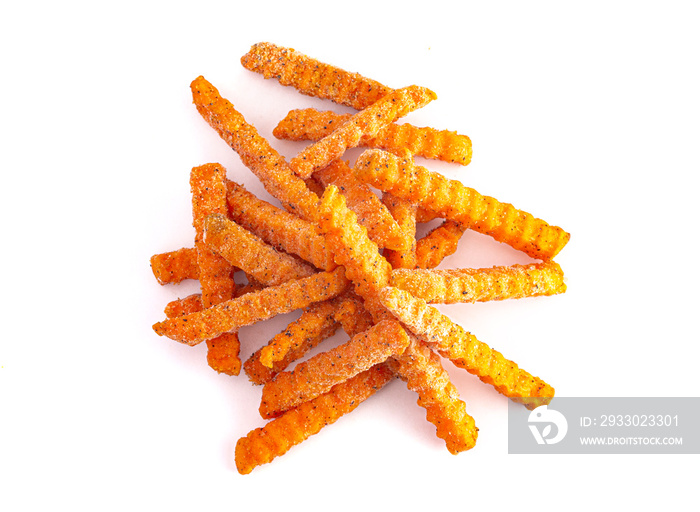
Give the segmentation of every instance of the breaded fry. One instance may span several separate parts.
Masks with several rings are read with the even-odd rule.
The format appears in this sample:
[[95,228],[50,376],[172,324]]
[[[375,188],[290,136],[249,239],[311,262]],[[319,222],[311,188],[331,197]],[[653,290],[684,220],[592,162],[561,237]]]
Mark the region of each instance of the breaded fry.
[[285,209],[307,220],[314,220],[318,197],[306,187],[305,182],[294,174],[286,161],[244,118],[229,101],[221,97],[217,89],[201,76],[192,82],[191,86],[194,102],[199,113],[239,155],[242,161],[261,181],[266,190],[281,202]]
[[150,260],[150,265],[155,277],[161,285],[170,284],[176,284],[186,279],[193,279],[197,280],[199,277],[199,268],[197,264],[197,252],[195,248],[182,248],[177,250],[153,255]]
[[415,268],[417,255],[416,252],[417,247],[416,242],[416,213],[417,207],[411,203],[390,194],[383,194],[382,201],[394,218],[404,234],[405,239],[409,241],[408,247],[400,250],[385,249],[383,255],[394,269],[399,268]]
[[473,269],[416,269],[412,270],[402,269],[394,270],[391,275],[390,284],[430,303],[438,304],[446,304],[489,301],[560,294],[566,292],[566,285],[561,267],[553,261],[525,265],[497,266],[491,268]]
[[378,131],[386,125],[437,98],[435,93],[426,88],[417,86],[410,86],[392,92],[375,103],[354,115],[328,135],[308,146],[290,161],[289,165],[294,172],[303,179],[308,178],[314,172],[328,165],[332,160],[342,157],[346,149],[356,147],[363,136],[375,136]]
[[344,268],[338,268],[332,272],[321,272],[305,278],[288,281],[278,286],[268,287],[216,305],[202,311],[156,323],[153,328],[157,334],[192,345],[211,339],[225,332],[236,331],[241,327],[301,308],[305,308],[311,304],[335,297],[347,289],[349,283],[344,274]]
[[209,215],[205,221],[204,226],[204,240],[209,247],[233,265],[252,276],[258,281],[267,286],[274,286],[290,280],[309,276],[316,272],[314,268],[287,254],[279,252],[252,233],[222,215]]
[[363,296],[374,290],[378,290],[387,285],[392,268],[379,252],[377,244],[373,242],[368,238],[366,229],[358,224],[356,214],[347,208],[344,198],[336,186],[328,186],[322,197],[319,207],[319,228],[324,235],[329,248],[334,255],[336,264],[345,266],[346,275],[356,286],[358,293]]
[[281,85],[292,86],[303,94],[329,100],[361,110],[371,105],[393,90],[388,87],[355,73],[351,73],[334,66],[320,62],[290,48],[285,48],[266,42],[262,42],[252,46],[249,52],[241,58],[241,63],[247,69],[261,74],[267,79],[276,77]]
[[263,386],[260,413],[263,418],[271,418],[327,392],[334,386],[386,360],[392,356],[401,354],[409,342],[407,334],[396,320],[388,320],[379,323],[363,333],[358,334],[342,345],[318,354],[306,361],[298,364],[293,370],[279,373]]
[[367,185],[356,178],[347,163],[340,159],[336,159],[327,166],[320,170],[315,172],[313,176],[323,184],[324,188],[330,185],[335,185],[341,192],[345,198],[347,207],[357,215],[357,221],[366,228],[369,238],[381,248],[389,248],[398,250],[405,249],[409,244],[406,236],[387,208]]
[[[464,165],[470,164],[472,156],[472,144],[470,138],[448,130],[438,130],[427,127],[417,127],[407,123],[400,124],[392,123],[379,130],[374,137],[362,137],[358,146],[383,149],[392,152],[407,149],[414,155]],[[273,130],[273,135],[280,139],[299,141],[305,140],[318,141],[350,118],[352,114],[340,114],[330,111],[319,111],[313,108],[292,110],[278,124]]]
[[436,426],[436,435],[445,441],[448,450],[454,454],[470,449],[475,445],[478,432],[474,420],[466,411],[466,405],[459,397],[457,389],[450,380],[448,374],[441,365],[439,356],[418,340],[411,335],[411,341],[403,353],[392,359],[395,363],[393,368],[400,378],[407,383],[407,387],[418,394],[418,405],[426,409],[426,419]]
[[167,318],[171,318],[185,315],[199,311],[203,309],[200,292],[181,299],[177,299],[168,303],[166,306],[164,311]]
[[391,153],[380,150],[366,150],[356,161],[354,170],[358,178],[383,191],[388,192],[414,203],[418,203],[445,218],[469,225],[471,229],[492,236],[495,240],[505,243],[537,259],[547,260],[553,258],[567,243],[570,235],[559,227],[550,225],[526,212],[518,210],[508,203],[502,203],[491,197],[485,196],[455,180],[451,180],[441,175],[414,164],[412,158],[401,158]]
[[436,347],[440,354],[449,359],[456,365],[479,377],[482,381],[493,386],[500,393],[518,402],[524,403],[530,408],[549,403],[554,395],[554,389],[542,380],[519,368],[517,364],[507,359],[499,352],[491,348],[421,299],[414,297],[409,293],[390,286],[380,292],[382,304],[388,309],[419,338]]
[[375,393],[391,380],[393,375],[386,365],[380,364],[353,377],[346,381],[336,385],[329,391],[288,411],[269,422],[263,427],[255,429],[237,442],[235,450],[235,463],[240,474],[248,474],[257,466],[270,462],[275,458],[284,454],[291,448],[318,432],[324,427],[333,423],[342,416],[354,410],[357,406]]
[[339,302],[338,306],[333,314],[333,318],[341,325],[343,329],[350,338],[371,328],[374,322],[370,313],[365,309],[362,299],[353,293],[348,293],[338,298]]
[[457,249],[459,240],[467,229],[466,226],[458,222],[447,220],[416,242],[416,267],[425,269],[434,268],[441,263],[443,259],[455,253]]
[[256,197],[242,186],[232,181],[227,181],[228,192],[227,196],[230,216],[235,222],[258,236],[266,242],[281,251],[296,255],[323,270],[330,271],[336,267],[331,252],[327,249],[324,237],[317,233],[315,225]]

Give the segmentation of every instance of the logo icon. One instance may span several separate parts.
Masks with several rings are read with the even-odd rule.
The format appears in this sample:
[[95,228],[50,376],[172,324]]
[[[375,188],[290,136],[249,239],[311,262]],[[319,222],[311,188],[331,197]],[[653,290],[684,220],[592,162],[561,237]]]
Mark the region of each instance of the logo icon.
[[[568,424],[564,415],[557,411],[552,409],[548,409],[548,405],[541,405],[530,412],[528,419],[529,427],[538,444],[555,444],[561,441],[566,435],[568,428]],[[552,424],[557,428],[552,437]]]

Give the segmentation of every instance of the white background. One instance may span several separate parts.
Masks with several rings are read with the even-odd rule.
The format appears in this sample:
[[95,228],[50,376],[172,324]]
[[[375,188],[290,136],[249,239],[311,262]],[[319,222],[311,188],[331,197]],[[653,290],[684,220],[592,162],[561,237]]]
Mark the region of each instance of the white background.
[[[698,456],[508,456],[506,400],[470,375],[445,364],[481,431],[474,450],[451,456],[402,381],[395,381],[352,413],[272,463],[241,477],[234,468],[233,449],[238,438],[264,423],[257,414],[260,391],[244,377],[219,376],[207,366],[205,346],[191,348],[153,334],[166,302],[197,291],[197,283],[160,287],[150,273],[149,256],[193,244],[188,178],[191,167],[215,160],[258,195],[268,198],[250,172],[199,116],[191,103],[189,83],[203,74],[289,159],[304,145],[273,140],[270,131],[291,107],[343,108],[309,98],[242,68],[239,59],[254,42],[272,41],[395,87],[416,83],[433,88],[439,99],[405,119],[413,124],[456,130],[473,138],[474,162],[464,168],[424,161],[427,166],[566,229],[573,237],[557,259],[567,275],[568,292],[561,296],[441,308],[489,345],[554,385],[559,396],[699,396],[697,306],[698,216],[696,206],[700,104],[698,8],[696,2],[415,2],[385,8],[377,2],[260,2],[200,2],[190,7],[177,2],[27,2],[3,7],[0,19],[2,112],[0,116],[3,300],[0,348],[0,509],[37,510],[67,505],[73,510],[251,510],[306,503],[308,508],[437,507],[452,510],[639,507],[673,507],[693,497]],[[531,261],[527,257],[477,234],[467,234],[444,267],[480,267]],[[278,332],[295,314],[241,330],[244,358]]]

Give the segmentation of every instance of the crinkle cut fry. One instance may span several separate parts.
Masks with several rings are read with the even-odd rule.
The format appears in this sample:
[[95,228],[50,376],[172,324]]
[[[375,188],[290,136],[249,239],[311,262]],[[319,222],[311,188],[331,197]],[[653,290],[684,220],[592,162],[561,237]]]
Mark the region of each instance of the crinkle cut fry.
[[216,305],[202,311],[156,323],[153,327],[157,334],[192,345],[214,338],[225,332],[236,331],[241,327],[298,309],[307,307],[313,303],[333,298],[347,289],[349,283],[344,274],[344,269],[339,267],[332,272],[320,272],[306,278],[291,280],[277,286],[268,287]]
[[447,220],[416,242],[416,267],[425,269],[437,267],[443,259],[455,253],[457,249],[459,241],[468,227],[458,222]]
[[412,158],[401,158],[389,152],[369,149],[365,151],[357,160],[354,167],[355,174],[360,179],[379,189],[430,209],[442,217],[460,222],[477,231],[524,252],[535,259],[547,260],[553,258],[568,242],[570,235],[559,227],[550,225],[526,212],[519,210],[507,203],[502,203],[491,197],[485,196],[455,180],[451,180],[414,163]]
[[270,462],[275,458],[284,454],[291,448],[317,433],[325,426],[333,423],[346,414],[352,411],[361,403],[378,391],[394,377],[385,364],[380,364],[353,377],[346,381],[336,385],[328,392],[285,412],[262,427],[253,430],[237,442],[235,453],[236,466],[240,474],[248,474],[257,466]]
[[[192,199],[193,225],[195,229],[195,244],[201,289],[201,303],[204,308],[232,299],[235,294],[236,288],[233,277],[234,267],[204,243],[204,222],[209,215],[216,214],[226,216],[228,209],[226,199],[226,170],[218,163],[193,167],[190,176]],[[207,362],[217,372],[232,375],[239,375],[241,366],[241,361],[239,356],[240,346],[238,335],[234,332],[228,332],[207,341]]]
[[416,86],[409,86],[392,92],[372,105],[350,117],[348,120],[327,136],[309,145],[289,162],[291,169],[300,177],[306,179],[314,172],[326,166],[333,160],[341,157],[348,148],[356,147],[363,136],[374,136],[381,128],[412,111],[422,107],[437,97],[435,93],[424,87]]
[[[468,166],[472,157],[472,144],[469,137],[447,130],[439,130],[428,127],[417,127],[407,123],[398,124],[392,123],[378,131],[374,137],[362,137],[358,146],[382,149],[393,152],[407,149],[414,155]],[[352,114],[340,114],[330,111],[319,111],[312,108],[291,110],[278,124],[273,130],[273,135],[280,139],[299,141],[305,140],[318,141],[350,118]]]
[[274,286],[292,279],[296,279],[312,275],[315,271],[312,267],[287,254],[279,252],[254,234],[222,215],[210,215],[204,221],[204,240],[210,248],[227,260],[231,264],[252,276],[258,281],[267,286]]
[[392,368],[399,377],[406,382],[407,387],[418,394],[418,405],[426,409],[426,419],[436,426],[436,435],[445,441],[447,449],[453,454],[471,449],[475,445],[478,433],[474,420],[466,411],[466,405],[459,397],[457,390],[442,366],[438,355],[412,335],[410,343],[401,355],[392,358]]
[[406,332],[396,320],[384,320],[368,330],[355,336],[347,342],[325,352],[321,352],[308,360],[300,363],[291,371],[279,372],[273,380],[266,383],[263,388],[259,414],[264,418],[272,418],[291,408],[295,407],[328,391],[334,386],[386,360],[390,357],[402,353],[409,342]]
[[208,123],[232,149],[237,152],[242,161],[260,180],[267,191],[281,202],[284,208],[306,220],[313,221],[319,198],[308,189],[304,181],[295,175],[286,161],[244,118],[234,107],[231,102],[221,97],[217,89],[201,76],[192,82],[191,86],[194,102],[198,111]]
[[227,196],[230,216],[237,223],[279,250],[296,255],[320,269],[330,271],[336,267],[331,253],[326,247],[325,239],[316,232],[315,224],[302,219],[287,211],[276,207],[252,194],[241,185],[232,181],[227,181],[228,192]]
[[153,255],[150,260],[150,265],[155,277],[161,285],[170,284],[177,284],[186,279],[199,279],[199,268],[197,264],[197,250],[194,248],[182,248],[177,250]]
[[552,295],[566,292],[563,272],[559,264],[553,261],[522,265],[518,264],[507,266],[495,266],[491,268],[473,269],[397,269],[391,273],[390,284],[430,303],[441,304],[467,303]]
[[404,233],[406,240],[410,241],[409,247],[399,250],[385,249],[383,255],[394,269],[399,268],[415,268],[417,260],[416,248],[417,249],[415,234],[416,236],[416,206],[411,203],[390,194],[384,194],[382,200]]
[[419,338],[436,347],[439,353],[450,360],[456,365],[479,377],[482,381],[493,386],[498,392],[517,402],[524,403],[529,409],[549,403],[554,395],[554,389],[541,379],[519,368],[517,364],[507,359],[499,352],[491,348],[421,299],[413,297],[410,293],[388,286],[380,294],[382,304],[388,309]]
[[266,42],[262,42],[252,46],[249,52],[241,58],[241,63],[247,69],[261,74],[267,79],[276,77],[281,85],[295,87],[301,94],[325,99],[361,110],[371,105],[394,90],[378,82],[311,58],[291,48],[282,47]]
[[406,249],[410,245],[407,237],[388,209],[368,186],[356,178],[348,164],[340,159],[336,159],[327,166],[320,170],[315,172],[313,176],[323,184],[324,188],[332,184],[338,188],[345,198],[347,207],[357,215],[358,222],[366,228],[369,238],[381,248],[388,248],[398,250]]

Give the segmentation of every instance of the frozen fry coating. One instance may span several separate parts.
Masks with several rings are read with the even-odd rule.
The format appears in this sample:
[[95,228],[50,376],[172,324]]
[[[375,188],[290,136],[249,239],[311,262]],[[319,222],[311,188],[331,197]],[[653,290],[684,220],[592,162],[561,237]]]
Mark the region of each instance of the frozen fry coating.
[[399,250],[385,249],[383,255],[394,269],[399,268],[415,268],[416,264],[416,241],[415,237],[416,233],[416,206],[411,203],[390,194],[384,194],[382,201],[403,231],[405,238],[409,243],[407,247]]
[[391,267],[379,252],[377,244],[373,242],[368,238],[366,229],[358,224],[356,214],[347,208],[344,198],[336,186],[330,185],[325,191],[319,206],[319,225],[321,232],[325,235],[326,241],[333,254],[337,264],[345,266],[346,276],[355,284],[360,295],[367,294],[384,287],[388,282],[391,271]]
[[358,178],[377,188],[434,211],[440,216],[466,224],[475,230],[524,252],[533,258],[545,260],[553,258],[568,242],[570,235],[559,227],[550,225],[526,212],[519,210],[507,203],[502,203],[491,197],[485,196],[455,180],[451,180],[435,172],[414,164],[412,158],[401,158],[389,152],[369,149],[365,151],[356,161],[354,169]]
[[262,42],[252,46],[249,52],[241,58],[241,63],[247,69],[261,74],[267,79],[276,77],[281,85],[294,87],[303,94],[329,100],[361,110],[371,105],[392,91],[389,87],[355,73],[345,71],[335,66],[323,63],[309,57],[291,48],[282,47],[266,42]]
[[356,178],[347,163],[337,158],[326,167],[314,173],[314,177],[318,179],[324,186],[335,185],[345,197],[347,207],[357,215],[357,221],[367,229],[368,236],[381,248],[389,248],[399,250],[406,248],[410,243],[405,234],[388,209],[368,186]]
[[347,342],[328,351],[319,353],[307,361],[299,363],[293,370],[279,373],[273,380],[266,383],[263,388],[260,413],[263,418],[270,418],[310,400],[328,391],[334,386],[386,360],[392,356],[402,353],[409,342],[407,334],[397,321],[387,320],[377,324],[368,330],[355,336]]
[[191,86],[194,102],[199,113],[238,154],[243,162],[261,181],[267,191],[281,202],[285,209],[307,220],[313,220],[318,201],[318,197],[306,187],[306,183],[294,174],[286,161],[244,118],[234,107],[232,103],[221,97],[217,89],[201,76],[192,82]]
[[153,255],[150,260],[151,268],[158,282],[163,285],[168,284],[176,284],[186,279],[199,279],[199,268],[197,264],[197,252],[195,248],[182,248],[178,250]]
[[523,265],[501,266],[478,269],[415,269],[411,270],[403,269],[394,270],[391,275],[390,284],[430,303],[451,304],[455,303],[478,302],[550,295],[565,293],[566,287],[561,267],[553,261]]
[[416,242],[416,267],[425,269],[437,267],[443,259],[455,253],[460,239],[466,230],[466,226],[457,222],[447,220]]
[[248,474],[256,467],[271,461],[318,432],[324,427],[333,423],[346,414],[354,410],[357,406],[375,393],[393,378],[392,372],[384,364],[373,367],[335,386],[328,392],[285,412],[265,425],[250,432],[238,441],[235,450],[235,463],[240,474]]
[[233,265],[251,275],[258,281],[268,286],[278,285],[291,279],[296,279],[309,276],[316,271],[312,267],[303,263],[289,255],[278,251],[250,232],[222,215],[209,215],[204,222],[204,240],[209,247]]
[[216,305],[202,311],[156,323],[153,327],[157,334],[192,345],[211,339],[225,332],[236,331],[241,327],[301,308],[305,308],[313,303],[333,298],[343,292],[349,284],[341,267],[332,272],[321,272],[305,278],[288,281],[278,286],[268,287]]
[[456,365],[479,377],[482,381],[493,386],[500,393],[516,401],[526,403],[530,408],[549,403],[554,395],[554,389],[542,380],[519,368],[517,364],[507,359],[499,352],[494,350],[467,331],[421,299],[414,297],[409,293],[390,286],[380,292],[382,304],[388,309],[419,338],[436,346],[441,355],[448,358]]
[[393,358],[395,372],[407,383],[407,387],[418,394],[418,405],[426,409],[426,419],[436,426],[436,435],[445,441],[447,449],[454,454],[470,449],[475,445],[478,433],[474,420],[466,411],[466,405],[459,397],[458,392],[440,362],[439,356],[418,340],[412,337],[408,346],[401,355]]
[[[472,156],[472,144],[470,138],[452,131],[423,127],[417,127],[407,123],[398,124],[392,123],[379,130],[374,137],[362,136],[358,146],[383,149],[392,152],[407,149],[414,155],[465,165],[470,163]],[[340,114],[330,111],[319,111],[313,108],[292,110],[273,130],[273,135],[280,139],[300,141],[305,140],[318,141],[350,118],[352,114]]]
[[424,106],[437,97],[435,93],[426,88],[418,86],[410,86],[392,92],[372,105],[352,116],[348,120],[327,136],[311,144],[290,161],[289,165],[296,174],[302,178],[308,178],[314,172],[329,164],[333,160],[342,156],[346,149],[356,147],[360,142],[363,136],[374,136],[382,128],[396,119]]
[[227,181],[228,192],[227,196],[230,216],[235,222],[258,236],[266,242],[281,251],[296,255],[318,268],[328,271],[332,270],[337,266],[334,262],[331,252],[327,249],[324,237],[318,234],[314,224],[304,220],[257,197],[242,186],[232,181]]

